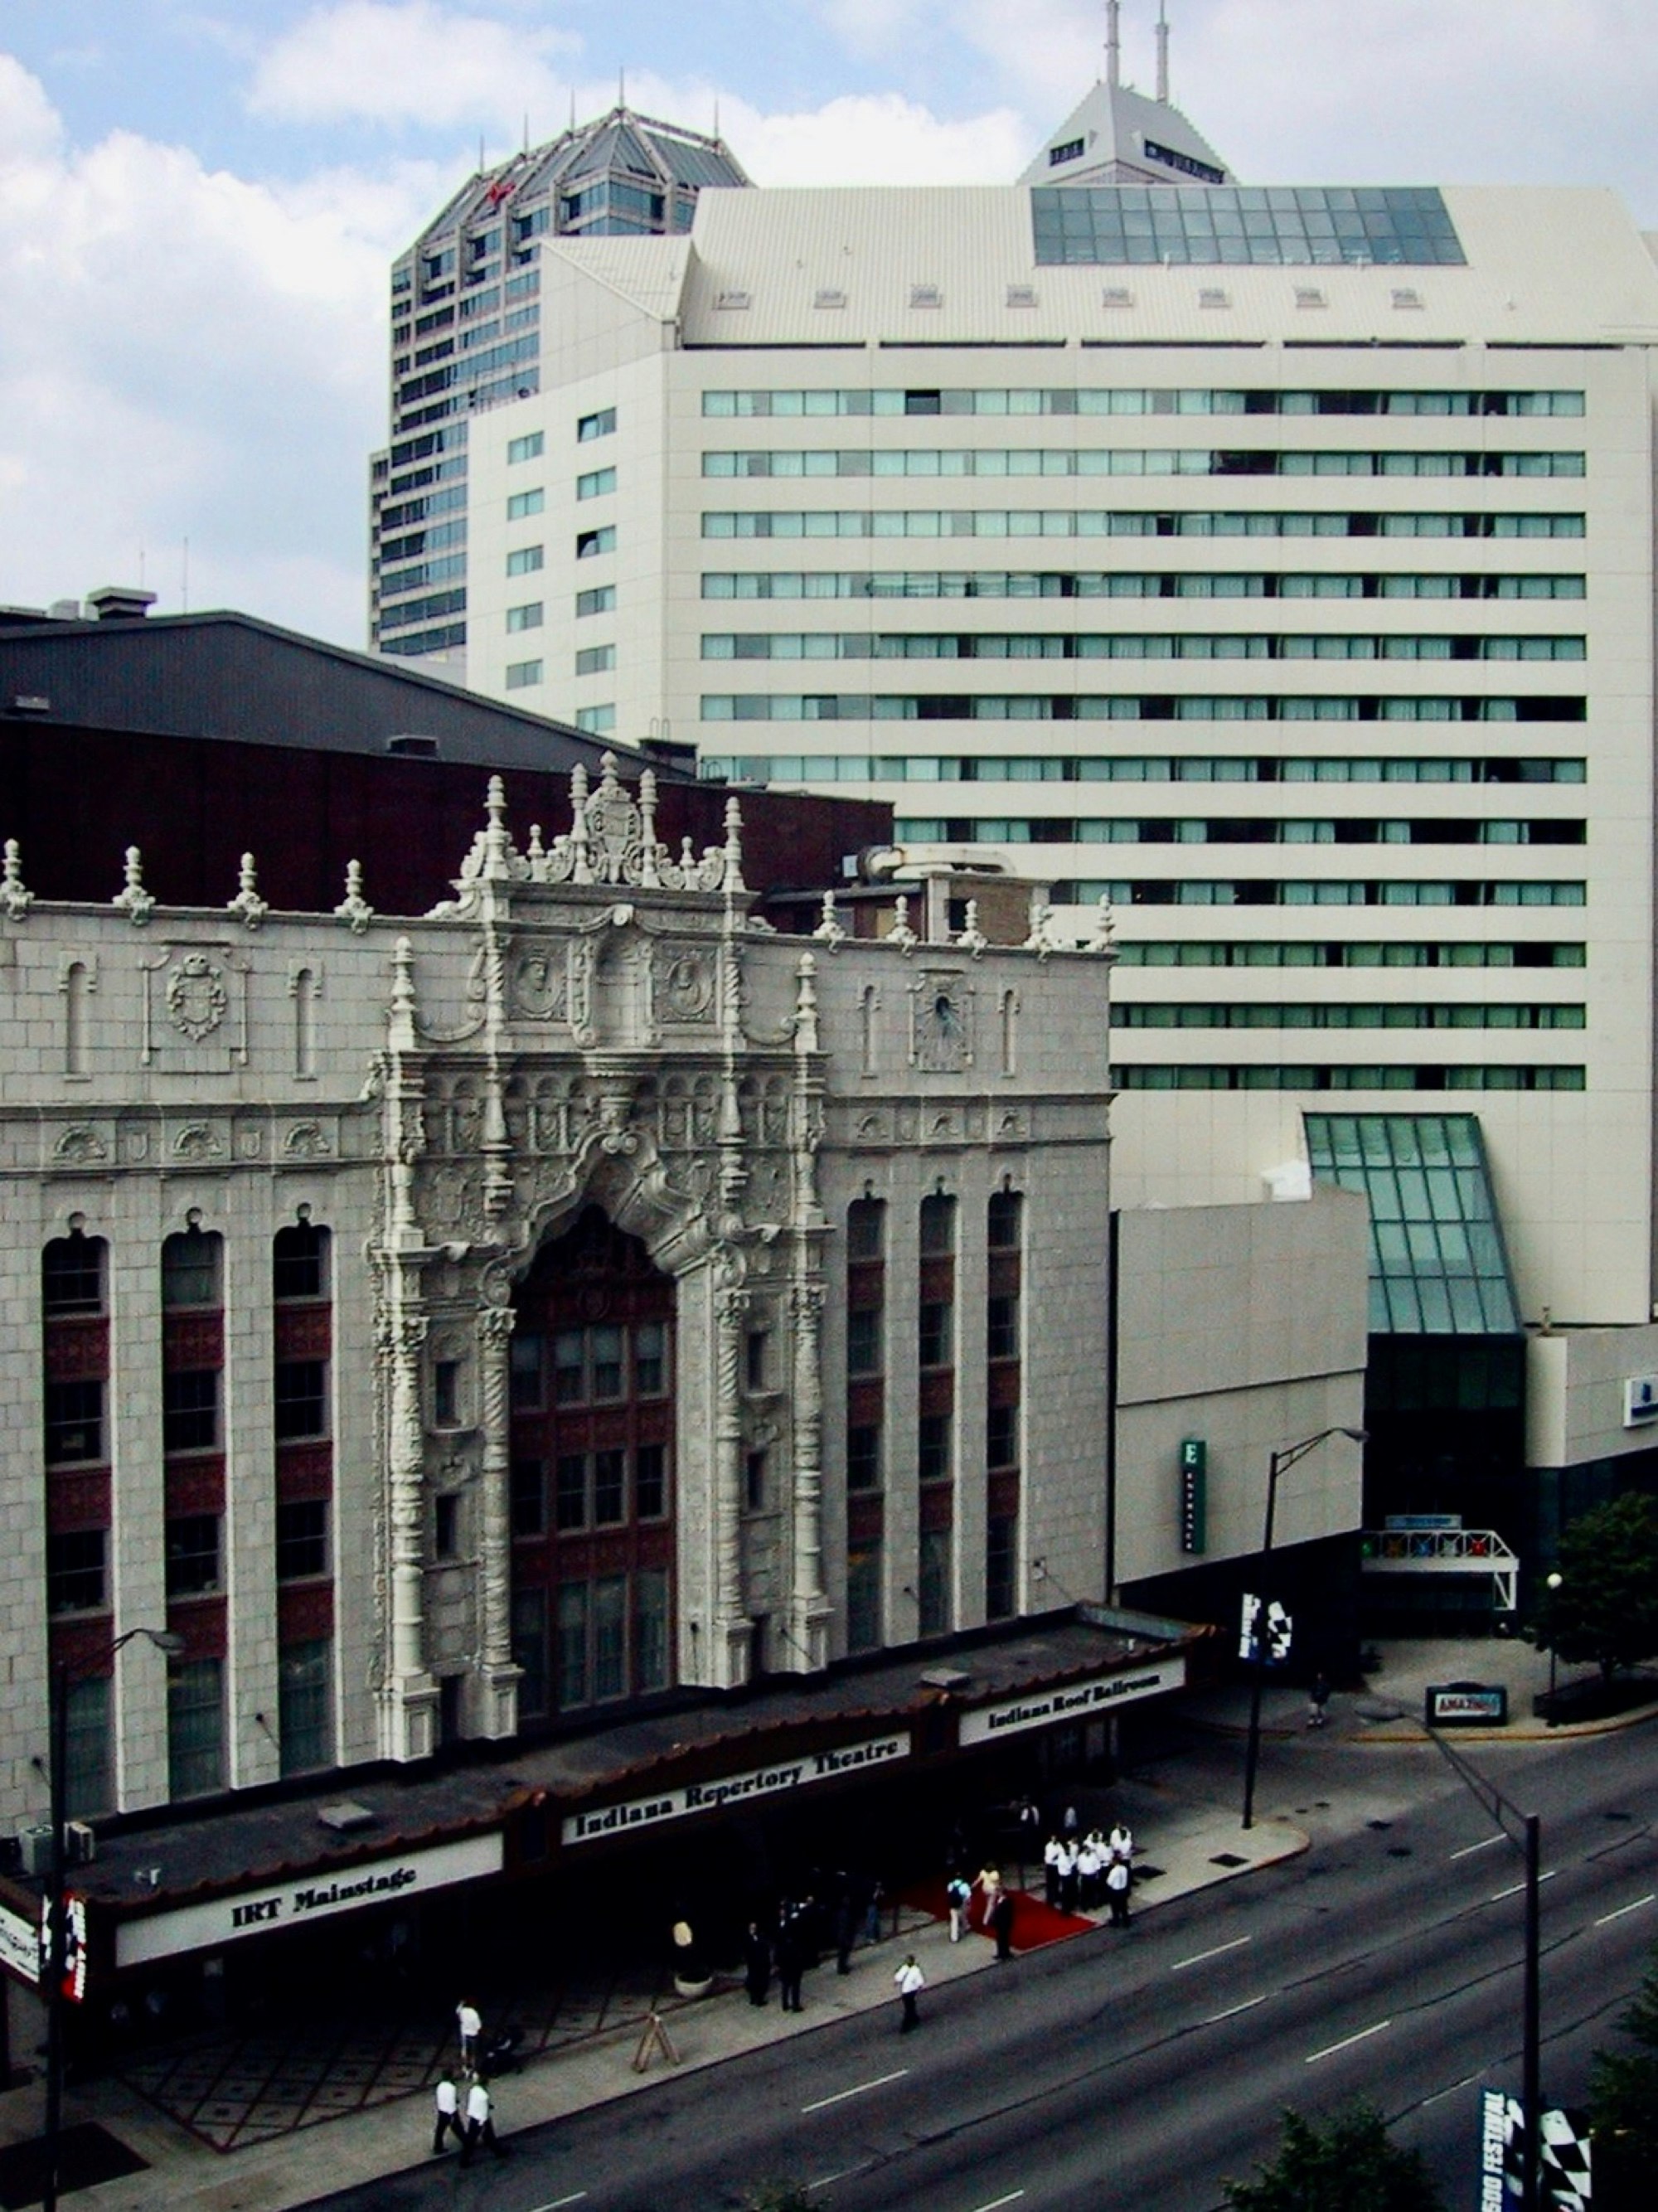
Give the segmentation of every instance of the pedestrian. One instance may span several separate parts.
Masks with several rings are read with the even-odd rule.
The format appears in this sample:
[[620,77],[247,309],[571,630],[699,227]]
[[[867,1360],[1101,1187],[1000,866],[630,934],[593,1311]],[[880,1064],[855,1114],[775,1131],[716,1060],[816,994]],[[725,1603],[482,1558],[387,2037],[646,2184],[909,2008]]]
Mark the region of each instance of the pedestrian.
[[1079,1846],[1072,1837],[1062,1837],[1060,1865],[1060,1906],[1066,1912],[1075,1912],[1078,1905],[1080,1857]]
[[756,1921],[750,1921],[744,1943],[744,1984],[751,2005],[761,2008],[767,2003],[771,1975],[772,1953],[769,1941]]
[[1078,1901],[1084,1911],[1096,1910],[1100,1901],[1100,1891],[1108,1854],[1097,1832],[1094,1831],[1086,1835],[1078,1849]]
[[1326,1723],[1326,1709],[1331,1694],[1330,1685],[1321,1668],[1315,1674],[1309,1690],[1309,1711],[1308,1725],[1310,1729],[1322,1729]]
[[966,1920],[972,1893],[971,1886],[958,1870],[951,1875],[946,1884],[946,1888],[951,1943],[959,1942]]
[[1108,1840],[1110,1856],[1132,1863],[1135,1846],[1132,1832],[1120,1817],[1114,1824]]
[[465,2135],[459,2116],[459,2102],[458,2088],[451,2071],[446,2069],[434,2089],[434,2128],[432,2153],[434,2157],[444,2151],[446,2136],[452,2131],[458,2146],[465,2150]]
[[912,1952],[895,1973],[895,1982],[898,1990],[902,2009],[900,2033],[908,2033],[919,2025],[917,1997],[925,1985],[925,1976]]
[[461,2066],[465,2069],[472,2063],[482,2031],[481,2017],[470,1998],[463,1997],[456,2009]]
[[481,2075],[474,2078],[467,2094],[465,2137],[462,2147],[460,2164],[469,2166],[479,2142],[486,2143],[495,2157],[505,2156],[505,2152],[496,2136],[492,2116],[492,2103],[486,2080]]
[[1077,1837],[1079,1827],[1079,1819],[1075,1803],[1066,1806],[1061,1826],[1063,1833],[1067,1838],[1073,1839]]
[[987,1863],[980,1869],[974,1885],[981,1894],[981,1925],[987,1929],[990,1924],[990,1915],[1002,1887],[1002,1879],[999,1868]]
[[1014,1898],[1005,1887],[999,1887],[987,1914],[986,1927],[995,1938],[997,1962],[1005,1962],[1012,1956],[1011,1936],[1015,1914]]
[[1051,1834],[1044,1846],[1043,1859],[1046,1902],[1050,1909],[1058,1910],[1060,1899],[1060,1868],[1063,1848],[1058,1834]]
[[781,2007],[786,2011],[799,2012],[803,2009],[801,1988],[807,1955],[805,1933],[800,1905],[786,1904],[777,1930],[774,1946],[774,1958]]
[[871,1886],[865,1922],[865,1936],[867,1942],[875,1943],[881,1940],[881,1917],[885,1898],[884,1887],[878,1876]]
[[1114,1857],[1105,1875],[1110,1911],[1110,1924],[1114,1927],[1127,1927],[1129,1923],[1129,1903],[1132,1874],[1130,1863],[1127,1857]]

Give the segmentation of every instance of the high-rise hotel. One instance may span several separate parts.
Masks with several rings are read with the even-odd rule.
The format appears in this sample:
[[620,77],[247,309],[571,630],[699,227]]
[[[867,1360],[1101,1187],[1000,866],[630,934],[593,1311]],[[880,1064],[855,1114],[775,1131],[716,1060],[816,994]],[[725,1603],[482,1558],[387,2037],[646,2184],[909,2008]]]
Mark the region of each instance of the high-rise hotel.
[[[1366,1189],[1371,1200],[1373,1509],[1456,1512],[1546,1540],[1558,1506],[1650,1466],[1642,1423],[1658,1401],[1653,1172],[1654,382],[1658,274],[1647,239],[1611,191],[1242,185],[1178,111],[1108,72],[1015,184],[965,188],[707,190],[659,235],[566,234],[519,199],[540,157],[476,180],[394,275],[397,430],[380,489],[379,646],[600,732],[694,741],[710,774],[889,799],[908,854],[1011,863],[1048,879],[1062,925],[1108,898],[1121,940],[1114,1167],[1119,1196],[1172,1204],[1297,1192],[1311,1175]],[[496,316],[521,319],[523,362],[466,386],[467,339]],[[424,362],[443,347],[443,415],[420,421]],[[744,182],[722,147],[697,144],[701,184]]]

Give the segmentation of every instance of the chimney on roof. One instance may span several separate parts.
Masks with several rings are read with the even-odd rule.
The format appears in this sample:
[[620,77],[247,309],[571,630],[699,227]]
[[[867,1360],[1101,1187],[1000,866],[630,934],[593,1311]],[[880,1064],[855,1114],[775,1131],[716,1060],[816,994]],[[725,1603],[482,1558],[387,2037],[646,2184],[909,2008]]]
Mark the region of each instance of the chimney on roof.
[[143,618],[155,602],[158,594],[150,591],[116,586],[104,586],[88,593],[87,605],[98,621]]

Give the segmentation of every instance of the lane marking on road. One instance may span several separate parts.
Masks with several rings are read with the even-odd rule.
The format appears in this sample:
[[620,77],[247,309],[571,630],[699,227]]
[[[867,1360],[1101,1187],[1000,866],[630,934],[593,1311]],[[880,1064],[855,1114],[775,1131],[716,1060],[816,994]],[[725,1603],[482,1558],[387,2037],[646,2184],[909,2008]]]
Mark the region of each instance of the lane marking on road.
[[1654,1903],[1658,1897],[1658,1893],[1651,1893],[1596,1919],[1592,1924],[1596,1927],[1603,1927],[1624,1917]]
[[1311,2064],[1348,2048],[1389,2028],[1393,2024],[1390,2019],[1373,2025],[1338,2042],[1307,2056],[1303,2063]]
[[827,2175],[812,2179],[804,2185],[808,2192],[829,2187],[841,2179],[850,2178],[868,2170],[876,2162],[872,2158],[860,2161],[850,2167],[838,2170]]
[[1508,1839],[1503,1834],[1496,1834],[1449,1853],[1449,1859],[1454,1862],[1485,1850]]
[[[1524,1881],[1512,1884],[1491,1895],[1486,1901],[1491,1902],[1502,1901],[1520,1893],[1527,1886]],[[1549,1869],[1540,1874],[1538,1878],[1540,1884],[1555,1878],[1560,1869]]]
[[1254,2008],[1267,2001],[1264,1993],[1206,2017],[1203,2024],[1215,2024]]
[[582,2190],[551,2201],[546,2204],[534,2209],[534,2212],[561,2212],[561,2209],[573,2205],[587,2198],[590,2192]]
[[1245,1935],[1230,1942],[1204,1951],[1174,1964],[1169,1970],[1172,1973],[1177,1973],[1196,1965],[1224,1954],[1251,1942],[1253,1939],[1250,1936]]
[[1000,2212],[1000,2209],[1018,2202],[1025,2196],[1025,2190],[1018,2189],[975,2209],[975,2212]]
[[872,2090],[906,2077],[911,2069],[905,2068],[890,2072],[811,2103],[800,2108],[803,2116],[814,2113]]
[[1433,2104],[1455,2094],[1471,2084],[1480,2077],[1476,2075],[1469,2075],[1423,2100],[1418,2109],[1425,2110]]

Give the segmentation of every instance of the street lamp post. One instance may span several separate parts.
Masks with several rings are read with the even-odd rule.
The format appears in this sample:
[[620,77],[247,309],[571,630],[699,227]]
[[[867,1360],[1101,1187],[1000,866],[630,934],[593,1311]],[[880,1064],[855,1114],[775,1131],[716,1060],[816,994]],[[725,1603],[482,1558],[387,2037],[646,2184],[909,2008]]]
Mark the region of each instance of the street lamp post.
[[[1548,1718],[1550,1726],[1555,1725],[1557,1718],[1555,1705],[1558,1674],[1558,1652],[1552,1637],[1550,1649],[1549,1710]],[[1546,1577],[1546,1587],[1552,1595],[1563,1586],[1564,1577],[1556,1570]]]
[[[1327,1428],[1289,1447],[1273,1450],[1270,1457],[1260,1562],[1262,1586],[1273,1547],[1278,1485],[1282,1474],[1331,1437],[1342,1436],[1361,1444],[1367,1439],[1364,1431],[1338,1425]],[[1262,1616],[1258,1611],[1252,1635],[1252,1680],[1242,1824],[1246,1832],[1254,1826],[1254,1805],[1260,1753],[1261,1704],[1265,1662],[1261,1635]],[[1258,1602],[1264,1607],[1266,1601],[1264,1588]]]
[[[64,2070],[64,1984],[67,1966],[66,1796],[69,1692],[76,1681],[87,1679],[87,1666],[74,1673],[65,1662],[53,1664],[49,1676],[49,1749],[47,1774],[51,1832],[46,1978],[47,2051],[46,2094],[46,2167],[41,2200],[42,2212],[58,2212]],[[139,1626],[113,1638],[94,1664],[105,1664],[135,1638],[143,1638],[168,1656],[184,1650],[184,1638],[170,1632]]]

